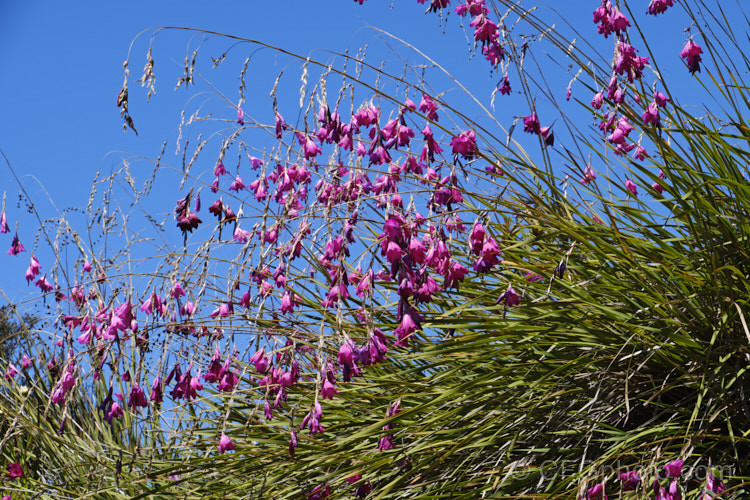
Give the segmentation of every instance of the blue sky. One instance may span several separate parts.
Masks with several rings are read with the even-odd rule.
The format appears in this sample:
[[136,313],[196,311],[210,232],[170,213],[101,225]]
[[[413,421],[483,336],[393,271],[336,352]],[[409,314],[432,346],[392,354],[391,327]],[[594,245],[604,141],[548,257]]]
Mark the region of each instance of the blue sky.
[[[356,50],[355,40],[366,43],[373,36],[365,24],[380,26],[418,42],[424,37],[440,41],[441,35],[434,16],[423,16],[423,6],[409,4],[408,9],[371,2],[361,6],[354,2],[305,2],[288,0],[272,2],[222,2],[220,7],[203,1],[165,2],[134,1],[119,5],[111,2],[0,2],[0,19],[4,19],[0,37],[0,137],[0,144],[42,217],[53,216],[66,208],[86,205],[95,172],[107,173],[121,164],[122,158],[156,158],[164,140],[174,136],[185,94],[173,91],[187,49],[191,50],[205,38],[199,35],[162,33],[153,51],[156,57],[157,93],[149,105],[135,80],[141,75],[150,33],[137,40],[133,46],[130,107],[140,134],[123,133],[120,115],[115,103],[123,78],[122,66],[132,40],[145,29],[165,25],[194,27],[254,38],[304,54],[315,48]],[[21,237],[29,253],[34,245],[34,219],[17,206],[19,189],[4,164],[0,170],[0,181],[7,194],[7,210],[11,227],[19,220]],[[3,254],[5,270],[0,286],[14,298],[24,294],[27,289],[22,276],[28,263],[28,253],[13,259]],[[236,77],[245,54],[234,48],[235,59],[227,64],[228,86],[236,97]],[[221,42],[216,49],[200,56],[217,55],[230,44]],[[266,88],[260,93],[270,115]],[[289,71],[292,80],[297,81],[298,66]],[[170,212],[174,201],[170,199],[162,211]],[[226,82],[211,80],[220,87]]]
[[[200,57],[217,56],[231,43],[184,32],[160,33],[154,46],[158,93],[146,104],[145,93],[135,81],[142,71],[151,31],[134,41],[131,57],[130,109],[140,134],[124,133],[115,100],[123,80],[122,63],[135,36],[147,29],[164,25],[197,27],[264,41],[304,55],[316,48],[355,52],[367,43],[370,62],[378,63],[381,59],[414,61],[408,51],[392,40],[385,46],[371,26],[382,28],[414,45],[444,66],[485,103],[500,75],[492,74],[480,55],[469,56],[471,48],[455,14],[442,21],[434,14],[424,15],[425,7],[413,1],[389,2],[370,0],[363,5],[347,0],[315,2],[280,0],[273,2],[223,2],[218,6],[204,1],[160,2],[4,2],[0,3],[0,19],[4,19],[0,41],[0,144],[42,218],[54,216],[68,208],[86,205],[95,173],[105,174],[122,165],[123,158],[135,165],[135,173],[150,173],[151,166],[145,159],[157,157],[165,140],[171,139],[167,157],[174,161],[174,140],[180,113],[189,95],[195,102],[206,102],[231,119],[234,112],[229,104],[216,99],[216,89],[232,99],[237,99],[237,74],[246,55],[265,59],[267,67],[256,63],[250,75],[245,112],[267,123],[272,120],[268,91],[278,71],[286,70],[287,98],[280,109],[292,109],[296,104],[300,64],[278,59],[269,50],[256,54],[255,48],[245,45],[232,48],[223,70],[201,74],[195,94],[172,90],[182,69],[182,59],[199,44],[205,44]],[[33,218],[17,205],[19,189],[4,164],[0,169],[0,180],[7,195],[7,210],[11,227],[19,220],[21,239],[29,252],[14,259],[1,253],[6,271],[0,279],[0,287],[13,298],[21,297],[34,287],[26,287],[23,275],[36,237]],[[684,41],[684,18],[676,10],[672,16],[645,20],[645,26],[664,30],[654,46],[678,71],[685,71],[677,55]],[[591,1],[565,7],[581,31],[594,38],[591,12],[598,2]],[[503,101],[498,118],[507,128],[515,116],[525,115],[528,108],[521,99]],[[156,200],[153,209],[164,215],[172,210],[177,191]],[[460,95],[454,82],[443,80],[438,90]],[[582,111],[571,103],[570,114]],[[558,83],[562,94],[568,81]]]

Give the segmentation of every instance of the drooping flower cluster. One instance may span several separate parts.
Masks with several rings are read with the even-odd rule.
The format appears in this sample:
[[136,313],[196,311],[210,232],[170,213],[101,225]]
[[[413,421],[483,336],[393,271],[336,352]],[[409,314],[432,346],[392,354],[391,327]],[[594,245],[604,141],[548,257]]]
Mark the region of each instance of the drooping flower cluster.
[[679,56],[684,59],[690,73],[700,72],[700,67],[702,48],[691,39],[686,43]]
[[[683,459],[676,459],[665,464],[662,469],[667,481],[660,480],[663,476],[657,472],[650,486],[655,500],[681,500],[686,492],[685,484],[680,484],[684,463]],[[622,493],[639,490],[643,488],[642,483],[644,479],[644,470],[631,470],[619,473]],[[706,500],[718,498],[727,488],[722,481],[714,476],[713,472],[709,470],[706,479],[706,485],[702,487],[699,499]],[[585,495],[581,500],[591,500],[595,499],[606,500],[605,483],[598,483],[592,487],[588,488]]]

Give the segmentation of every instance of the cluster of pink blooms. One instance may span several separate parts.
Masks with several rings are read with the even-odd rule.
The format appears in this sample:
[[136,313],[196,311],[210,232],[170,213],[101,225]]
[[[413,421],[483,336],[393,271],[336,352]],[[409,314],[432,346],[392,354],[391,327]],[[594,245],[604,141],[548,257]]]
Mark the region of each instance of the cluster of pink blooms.
[[[465,2],[459,3],[454,10],[458,15],[464,17],[469,16],[473,18],[469,25],[474,31],[474,37],[475,43],[480,45],[485,58],[493,68],[497,68],[505,59],[506,55],[500,37],[500,29],[496,23],[488,16],[489,10],[486,4],[485,0],[465,0]],[[499,92],[503,95],[509,95],[511,92],[509,77],[505,74],[498,88]]]
[[[661,482],[657,473],[652,485],[653,499],[658,500],[682,500],[685,489],[679,483],[684,463],[680,458],[666,463],[663,468],[668,483],[666,489]],[[727,489],[720,478],[716,478],[710,470],[701,489],[699,500],[708,500],[718,497]],[[641,487],[642,478],[637,470],[623,472],[619,474],[620,488],[622,492],[634,491]],[[586,490],[585,495],[579,500],[608,500],[605,483],[599,483]]]
[[[613,145],[615,154],[625,155],[635,149],[634,157],[638,160],[644,160],[648,155],[647,150],[638,143],[633,142],[628,136],[633,129],[626,116],[617,116],[618,105],[625,102],[627,86],[622,86],[618,77],[624,77],[629,84],[641,79],[644,68],[650,63],[648,57],[640,57],[636,48],[626,42],[626,33],[631,24],[625,15],[608,0],[602,0],[601,5],[593,12],[593,22],[598,24],[598,31],[606,38],[611,34],[615,34],[615,55],[612,66],[613,72],[606,90],[606,98],[612,103],[612,109],[604,115],[599,127],[606,135],[607,140]],[[653,101],[647,105],[641,117],[644,125],[660,126],[661,122],[659,110],[667,105],[669,98],[661,92],[654,91]],[[700,70],[700,65],[702,49],[690,39],[680,54],[687,64],[689,70],[692,74]],[[648,14],[655,15],[663,13],[674,4],[673,0],[652,0],[647,10]],[[597,110],[601,109],[605,101],[605,89],[601,89],[592,99],[591,106]],[[637,196],[637,188],[631,180],[626,180],[626,188],[632,195]],[[661,187],[657,182],[652,188],[659,193],[663,192]],[[582,182],[587,183],[594,179],[586,176]],[[635,95],[635,101],[641,103],[640,97]]]
[[534,111],[532,114],[523,118],[524,132],[540,136],[545,145],[550,146],[554,145],[554,134],[550,126],[541,127],[537,114]]

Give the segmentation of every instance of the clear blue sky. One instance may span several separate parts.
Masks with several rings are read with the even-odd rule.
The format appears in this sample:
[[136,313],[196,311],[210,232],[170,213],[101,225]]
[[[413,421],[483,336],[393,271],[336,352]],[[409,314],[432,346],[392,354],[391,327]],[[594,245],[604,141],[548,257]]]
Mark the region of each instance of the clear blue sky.
[[[468,57],[470,48],[454,14],[441,24],[436,14],[424,15],[425,7],[412,0],[393,1],[369,0],[362,5],[350,0],[307,2],[299,0],[277,0],[273,2],[236,1],[216,3],[190,1],[170,2],[58,2],[47,0],[35,2],[0,2],[0,75],[0,144],[43,217],[52,216],[67,207],[86,205],[94,173],[119,167],[123,158],[156,158],[165,139],[173,139],[186,93],[173,91],[185,54],[204,38],[183,33],[162,34],[155,45],[157,93],[148,105],[136,81],[143,67],[149,34],[138,41],[131,56],[131,110],[140,134],[124,133],[115,100],[123,80],[122,65],[133,37],[147,28],[165,25],[198,27],[265,41],[305,55],[313,48],[355,51],[364,44],[377,42],[375,33],[364,26],[380,27],[414,44],[441,63],[486,102],[497,80],[480,56]],[[0,166],[0,181],[8,196],[8,214],[11,227],[19,220],[22,240],[29,252],[15,258],[4,255],[11,238],[3,238],[1,288],[13,298],[28,293],[23,277],[34,242],[34,218],[16,208],[19,189],[4,164]],[[647,22],[664,28],[664,44],[656,44],[683,71],[677,55],[685,38],[681,34],[683,16],[677,14]],[[234,50],[226,76],[207,74],[208,79],[233,99],[237,98],[237,75],[242,61],[254,48],[244,46]],[[272,121],[267,86],[249,90],[246,112],[257,112],[260,120]],[[565,12],[574,16],[578,27],[594,37],[591,15],[599,0],[577,2]],[[507,126],[526,109],[519,107],[497,117]],[[202,58],[218,54],[230,44],[219,41],[215,50],[202,51]],[[298,64],[287,71],[292,87],[298,84]],[[176,195],[162,202],[162,214],[172,210]],[[292,94],[287,103],[280,102],[281,109],[296,106],[298,97]],[[271,79],[286,65],[268,68]],[[402,55],[398,46],[390,56]],[[201,82],[202,90],[212,90]]]

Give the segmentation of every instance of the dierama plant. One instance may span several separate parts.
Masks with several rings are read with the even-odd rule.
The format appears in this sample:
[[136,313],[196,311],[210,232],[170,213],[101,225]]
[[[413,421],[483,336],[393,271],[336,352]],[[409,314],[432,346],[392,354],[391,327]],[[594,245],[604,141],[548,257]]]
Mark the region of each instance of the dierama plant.
[[[332,61],[279,52],[302,65],[301,101],[287,99],[274,83],[268,108],[252,117],[245,99],[249,58],[240,71],[240,96],[205,118],[181,122],[177,147],[187,149],[181,133],[199,129],[207,136],[176,170],[157,162],[174,182],[159,193],[174,192],[173,202],[155,201],[174,220],[154,225],[165,233],[163,245],[146,252],[127,236],[118,249],[113,234],[126,235],[106,203],[88,206],[90,242],[84,242],[65,219],[56,223],[68,237],[50,243],[56,256],[75,254],[75,266],[60,257],[41,266],[36,247],[26,274],[54,310],[47,343],[35,347],[22,371],[32,390],[21,391],[17,364],[4,366],[3,414],[13,409],[16,418],[4,422],[3,455],[27,490],[115,498],[219,498],[435,497],[589,498],[625,497],[740,496],[747,485],[750,419],[744,404],[750,335],[746,315],[750,265],[747,102],[745,33],[731,33],[702,1],[595,2],[586,23],[588,45],[574,42],[549,16],[516,2],[417,0],[432,14],[466,16],[471,49],[499,80],[486,86],[510,104],[478,116],[453,103],[430,73],[412,80],[359,56],[343,55]],[[648,31],[647,16],[669,17],[678,10],[694,21],[689,33]],[[136,202],[147,201],[154,177],[138,190],[126,165],[94,187],[129,185]],[[701,483],[681,478],[683,467],[708,467],[711,463],[729,467]],[[654,35],[676,47],[662,79],[654,52]],[[136,129],[128,105],[129,60],[125,64],[125,82],[118,99],[126,127]],[[672,85],[667,75],[700,84],[701,97]],[[536,65],[544,50],[566,63],[556,70]],[[194,85],[195,54],[177,85]],[[150,49],[141,83],[154,84]],[[326,90],[334,76],[345,81],[335,98]],[[706,97],[722,103],[717,109],[696,109]],[[8,260],[25,250],[15,235]],[[680,456],[658,470],[663,456]],[[195,172],[207,154],[208,172]],[[210,216],[200,216],[202,195]],[[60,457],[42,463],[56,449]]]

